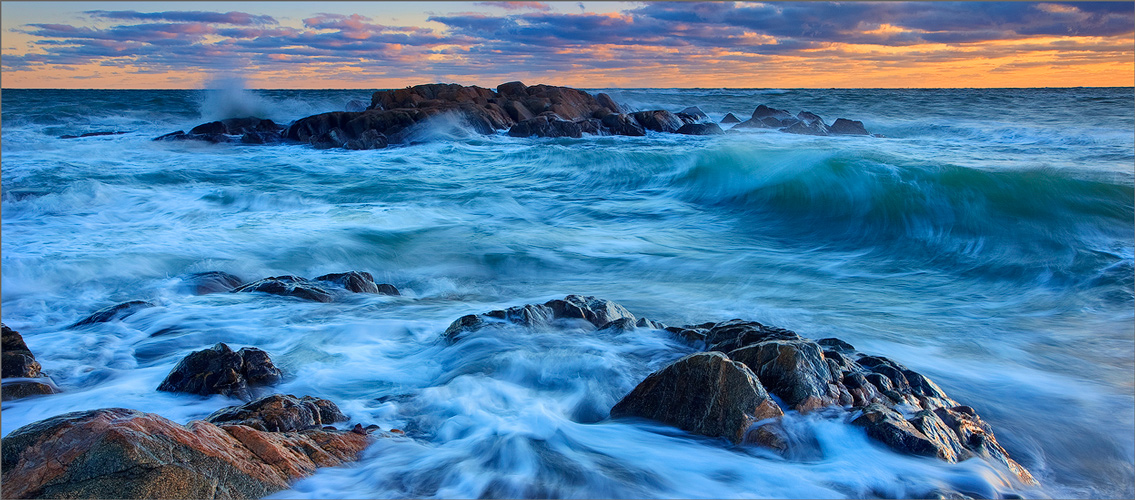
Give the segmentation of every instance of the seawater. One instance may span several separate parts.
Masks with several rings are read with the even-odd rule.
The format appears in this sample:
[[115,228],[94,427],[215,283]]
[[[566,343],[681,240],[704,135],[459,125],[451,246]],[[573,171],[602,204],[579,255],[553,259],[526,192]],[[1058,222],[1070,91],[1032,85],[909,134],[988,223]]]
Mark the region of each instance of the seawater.
[[[983,496],[1130,497],[1135,494],[1135,352],[1133,256],[1135,245],[1135,94],[1121,89],[859,90],[607,89],[617,101],[638,109],[679,109],[696,104],[716,120],[731,111],[744,120],[758,104],[860,120],[885,138],[800,136],[764,130],[710,137],[667,135],[541,139],[475,135],[456,122],[438,122],[417,132],[415,145],[370,151],[319,150],[296,144],[264,146],[151,141],[152,137],[215,119],[252,115],[284,122],[369,99],[370,91],[105,91],[5,90],[2,95],[2,321],[20,332],[62,394],[3,403],[2,433],[59,413],[106,407],[138,408],[184,423],[240,401],[156,392],[155,388],[182,356],[218,342],[266,349],[287,374],[278,392],[330,398],[357,422],[405,430],[408,437],[378,440],[356,464],[318,471],[278,497],[911,497],[946,488]],[[931,377],[956,399],[977,409],[1012,455],[1038,477],[1040,488],[1024,487],[985,462],[948,463],[892,453],[849,423],[849,412],[786,416],[786,425],[807,452],[785,457],[643,421],[610,421],[608,409],[649,373],[694,350],[663,332],[502,331],[447,347],[438,335],[460,315],[558,298],[574,292],[619,301],[635,314],[674,325],[743,318],[789,328],[811,338],[840,337],[867,353],[885,355]],[[260,294],[192,295],[181,277],[215,269],[248,279],[362,270],[403,290],[402,297],[359,295],[329,305]],[[120,321],[70,329],[66,326],[102,307],[137,298],[158,304]],[[58,135],[121,130],[122,135],[63,140]]]

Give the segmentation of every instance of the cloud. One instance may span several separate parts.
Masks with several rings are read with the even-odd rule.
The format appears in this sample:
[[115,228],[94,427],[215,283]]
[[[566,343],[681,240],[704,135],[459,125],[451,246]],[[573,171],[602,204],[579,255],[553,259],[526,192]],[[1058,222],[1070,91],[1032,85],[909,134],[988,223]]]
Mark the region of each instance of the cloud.
[[177,11],[145,13],[134,11],[113,11],[93,10],[84,12],[94,17],[117,20],[159,20],[175,22],[193,22],[240,25],[254,25],[277,24],[276,20],[270,16],[264,15],[253,15],[241,12],[229,12],[225,13],[196,11]]
[[[790,2],[760,3],[708,2],[664,2],[640,4],[619,12],[557,12],[539,2],[482,2],[476,5],[504,11],[433,14],[427,19],[441,27],[395,26],[358,14],[314,13],[297,26],[281,26],[274,18],[238,12],[169,11],[165,12],[87,11],[92,22],[71,24],[32,23],[17,29],[33,39],[31,52],[6,51],[2,60],[4,71],[35,71],[40,67],[92,64],[128,66],[139,73],[187,73],[246,67],[250,72],[279,73],[312,72],[355,79],[376,75],[399,75],[407,79],[527,73],[552,74],[733,75],[745,72],[802,71],[810,66],[830,71],[870,71],[950,63],[981,57],[993,59],[1028,53],[1076,52],[1078,61],[1131,61],[1135,3],[924,2]],[[1045,67],[1040,61],[1002,62],[1000,71]]]

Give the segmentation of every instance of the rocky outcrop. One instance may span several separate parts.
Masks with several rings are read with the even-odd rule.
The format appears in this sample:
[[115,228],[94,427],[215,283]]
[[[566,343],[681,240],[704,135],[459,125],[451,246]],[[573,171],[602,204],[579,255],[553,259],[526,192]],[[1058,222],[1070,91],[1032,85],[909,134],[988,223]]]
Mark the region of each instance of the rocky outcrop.
[[562,299],[554,299],[543,304],[518,306],[503,310],[496,310],[478,315],[466,315],[453,322],[442,335],[450,343],[456,342],[467,335],[487,327],[492,328],[511,324],[530,328],[550,325],[553,320],[583,320],[595,327],[601,329],[613,321],[625,318],[633,324],[637,318],[620,305],[611,301],[590,296],[569,295]]
[[233,289],[232,293],[251,292],[260,292],[284,296],[288,296],[320,302],[333,302],[332,294],[313,281],[300,277],[287,275],[285,276],[271,277],[245,284]]
[[42,371],[42,367],[28,348],[20,333],[0,323],[2,330],[2,358],[0,364],[3,382],[0,386],[0,399],[7,401],[38,395],[53,394],[59,392],[58,388]]
[[336,422],[348,421],[348,417],[342,413],[336,404],[328,400],[306,396],[299,398],[290,395],[274,394],[240,406],[228,407],[217,411],[206,418],[207,421],[219,425],[241,425],[268,432],[285,432],[318,429]]
[[195,273],[190,275],[183,279],[190,287],[194,294],[199,295],[203,295],[213,293],[230,292],[244,282],[241,278],[228,273],[217,271],[208,271],[210,272]]
[[319,276],[314,280],[335,283],[352,292],[359,293],[369,293],[400,296],[400,293],[394,285],[388,284],[377,284],[371,274],[367,272],[353,271],[342,273],[335,273]]
[[611,417],[640,417],[659,421],[694,433],[712,437],[722,437],[739,444],[754,423],[784,415],[778,405],[773,401],[750,369],[718,352],[691,354],[650,375],[611,409]]
[[684,125],[693,122],[693,120],[683,120],[680,116],[665,110],[655,110],[651,111],[643,111],[631,113],[630,116],[636,120],[644,129],[657,132],[674,133]]
[[112,408],[64,414],[16,429],[4,438],[2,444],[3,498],[211,498],[222,499],[259,498],[287,488],[291,481],[311,474],[319,467],[335,466],[355,460],[370,441],[365,431],[344,431],[317,429],[283,432],[265,432],[243,425],[193,421],[183,427],[158,415],[120,408]]
[[155,306],[148,301],[134,300],[111,306],[101,309],[67,327],[72,328],[123,319],[134,314],[143,309]]
[[278,382],[282,374],[273,363],[267,353],[257,348],[246,347],[234,352],[225,343],[219,343],[211,348],[191,353],[181,360],[160,384],[157,390],[169,392],[181,392],[202,395],[218,394],[247,400],[251,398],[253,388],[272,385]]
[[233,118],[201,124],[193,128],[187,133],[179,131],[161,136],[154,139],[163,141],[176,140],[194,140],[214,143],[237,142],[259,144],[278,142],[282,139],[281,132],[283,128],[270,120],[252,117]]

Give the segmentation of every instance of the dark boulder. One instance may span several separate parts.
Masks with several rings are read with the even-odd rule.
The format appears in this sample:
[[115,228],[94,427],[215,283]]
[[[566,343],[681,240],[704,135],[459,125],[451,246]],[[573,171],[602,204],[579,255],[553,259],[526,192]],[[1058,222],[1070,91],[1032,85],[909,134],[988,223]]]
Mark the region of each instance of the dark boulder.
[[660,322],[654,321],[644,317],[639,319],[634,325],[639,328],[644,328],[656,330],[667,330],[668,326]]
[[513,137],[562,137],[581,138],[583,132],[582,127],[578,123],[557,118],[556,116],[543,115],[518,123],[509,129],[508,134]]
[[260,498],[289,487],[290,482],[313,473],[319,467],[335,466],[355,460],[370,441],[365,433],[316,429],[293,432],[264,432],[240,425],[216,425],[200,420],[181,426],[158,415],[118,408],[110,408],[64,414],[24,426],[11,432],[2,440],[3,497],[8,498],[160,498],[179,499],[210,498],[221,499]]
[[698,121],[702,121],[709,120],[709,117],[697,106],[690,106],[677,113],[687,115]]
[[624,107],[618,104],[606,93],[600,93],[596,95],[596,100],[597,104],[612,113],[621,114],[625,112]]
[[758,322],[734,319],[728,321],[712,324],[706,332],[705,341],[707,345],[707,350],[727,352],[752,344],[769,340],[801,340],[800,336],[792,331],[777,327],[766,326]]
[[841,135],[869,135],[868,131],[864,128],[863,122],[855,120],[849,120],[842,118],[838,118],[830,127],[830,134]]
[[818,115],[805,111],[801,111],[796,117],[796,122],[783,129],[785,132],[798,134],[822,136],[826,136],[830,133],[829,128]]
[[4,379],[0,388],[0,400],[5,401],[9,401],[34,396],[56,394],[60,391],[49,378],[45,377],[32,378]]
[[359,112],[364,111],[368,108],[370,104],[364,100],[358,99],[354,99],[348,102],[344,107],[344,111],[351,112]]
[[620,318],[605,324],[598,329],[601,330],[608,330],[618,332],[624,332],[636,330],[636,322],[631,318]]
[[315,278],[316,281],[323,281],[335,283],[341,285],[348,290],[357,293],[370,293],[390,295],[401,295],[393,285],[387,284],[376,284],[372,275],[368,272],[350,271],[345,273],[336,273],[328,274]]
[[819,345],[807,339],[797,340],[770,340],[748,345],[730,352],[729,357],[748,366],[760,379],[769,391],[778,396],[788,405],[797,410],[806,411],[839,403],[839,395],[838,380],[831,372]]
[[41,376],[41,366],[27,347],[20,333],[0,323],[2,330],[2,360],[0,360],[0,368],[2,372],[1,378],[33,378]]
[[557,299],[543,304],[553,311],[555,318],[576,318],[585,319],[597,328],[617,319],[626,318],[635,321],[635,316],[622,306],[614,302],[592,296],[568,295],[563,300]]
[[679,128],[675,133],[687,135],[717,135],[724,134],[724,131],[715,123],[709,122],[711,123],[688,123]]
[[742,122],[732,113],[727,113],[719,123],[724,124],[733,124]]
[[604,127],[613,135],[632,136],[645,136],[645,130],[641,124],[636,120],[627,114],[611,113],[604,116],[601,120]]
[[252,397],[251,388],[272,385],[278,382],[282,374],[275,366],[266,352],[256,348],[246,347],[234,352],[225,343],[219,343],[211,348],[191,353],[181,360],[158,387],[159,391],[188,393],[202,395],[218,394],[247,400]]
[[659,132],[673,133],[687,123],[676,115],[668,111],[662,110],[655,110],[653,111],[643,111],[631,113],[630,116],[636,120],[641,126],[648,130]]
[[515,122],[522,122],[534,118],[536,115],[530,110],[520,101],[507,101],[502,107]]
[[157,137],[153,140],[194,140],[215,143],[232,142],[236,140],[233,136],[240,136],[240,142],[251,144],[261,144],[277,142],[282,138],[281,133],[282,127],[270,120],[252,117],[233,118],[201,124],[193,128],[187,133],[179,131]]
[[466,315],[453,322],[442,335],[450,343],[455,342],[467,334],[488,327],[497,327],[511,324],[529,328],[547,326],[554,320],[569,320],[573,319],[584,320],[597,328],[602,328],[616,320],[626,318],[632,326],[636,320],[633,314],[615,302],[590,296],[569,295],[562,299],[555,299],[542,304],[532,304],[512,307],[508,309],[491,311],[480,315]]
[[261,292],[284,296],[291,296],[319,302],[333,302],[333,297],[329,292],[321,287],[316,282],[295,276],[288,275],[284,276],[271,277],[243,285],[233,290],[234,293],[247,292]]
[[729,360],[723,353],[711,352],[689,355],[650,375],[611,409],[612,418],[639,417],[659,421],[694,433],[712,437],[723,437],[734,443],[741,443],[750,427],[759,421],[784,415],[779,407],[768,395],[755,375],[743,364]]
[[120,320],[132,315],[143,309],[154,307],[153,303],[139,300],[133,300],[104,308],[99,310],[85,318],[67,327],[72,328],[116,320]]
[[203,295],[212,293],[229,292],[241,285],[244,281],[235,275],[219,271],[209,271],[189,275],[184,281],[188,283],[196,295]]
[[306,396],[299,398],[290,395],[274,394],[242,405],[224,408],[211,414],[205,421],[218,425],[244,425],[260,431],[271,432],[279,432],[300,431],[310,429],[318,429],[336,422],[348,421],[348,417],[342,413],[336,404],[328,400]]
[[765,118],[772,118],[778,120],[789,120],[794,119],[793,115],[788,111],[779,109],[771,108],[762,104],[757,107],[752,114],[751,119],[758,120]]
[[[736,129],[736,130],[749,129],[756,129],[775,128],[767,124],[760,119],[749,119],[734,125],[731,130]],[[779,127],[779,121],[777,119],[775,127]]]

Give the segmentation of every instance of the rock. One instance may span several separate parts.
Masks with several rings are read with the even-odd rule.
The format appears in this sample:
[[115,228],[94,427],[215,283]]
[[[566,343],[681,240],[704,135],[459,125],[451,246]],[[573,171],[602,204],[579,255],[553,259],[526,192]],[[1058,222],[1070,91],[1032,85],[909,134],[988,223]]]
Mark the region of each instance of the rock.
[[692,135],[717,135],[724,134],[724,131],[715,123],[688,123],[680,127],[676,132],[677,134]]
[[615,113],[611,113],[604,116],[601,120],[604,127],[614,135],[633,136],[645,136],[645,129],[637,121],[627,114]]
[[100,136],[119,135],[127,133],[128,132],[114,131],[102,131],[98,132],[93,132],[85,133],[78,135],[64,135],[58,137],[61,139],[68,139],[83,138]]
[[88,325],[96,323],[108,322],[114,320],[120,320],[132,315],[145,308],[154,307],[153,303],[139,300],[133,300],[104,308],[99,310],[87,317],[67,327],[74,328]]
[[[764,128],[774,128],[759,119],[750,119],[734,125],[731,130],[735,129]],[[776,127],[779,127],[779,121],[776,121]]]
[[450,343],[455,342],[469,333],[491,326],[502,326],[506,324],[513,324],[529,328],[545,326],[557,319],[581,319],[600,329],[616,320],[627,319],[632,327],[637,319],[622,306],[611,301],[590,296],[569,295],[562,299],[551,300],[542,305],[536,304],[512,307],[506,310],[491,311],[480,315],[466,315],[453,322],[442,335]]
[[779,109],[771,108],[762,104],[757,107],[752,114],[751,119],[758,120],[765,118],[771,118],[779,120],[787,120],[795,118],[788,111]]
[[804,411],[810,410],[839,403],[838,381],[831,372],[819,345],[807,339],[797,340],[769,340],[750,345],[731,351],[729,357],[748,366],[760,379],[766,388],[794,409]]
[[650,375],[612,408],[611,418],[640,417],[659,421],[694,433],[712,437],[723,437],[736,444],[741,442],[750,426],[758,421],[781,416],[783,412],[768,395],[754,374],[742,364],[730,360],[723,354],[716,352],[691,354]]
[[818,344],[826,348],[841,352],[852,352],[856,349],[852,345],[838,338],[825,338],[817,341]]
[[46,377],[40,377],[29,379],[22,378],[18,379],[5,379],[0,387],[0,400],[7,401],[25,398],[30,396],[55,394],[61,391]]
[[619,318],[603,325],[599,330],[610,330],[618,332],[626,332],[635,330],[636,324],[632,318]]
[[686,123],[683,120],[674,114],[664,110],[656,110],[652,111],[642,111],[629,114],[633,118],[645,129],[660,132],[674,133]]
[[33,378],[41,376],[41,366],[27,347],[21,335],[16,331],[0,323],[2,330],[1,342],[2,350],[2,360],[0,360],[0,378]]
[[509,129],[508,134],[513,137],[563,137],[582,138],[582,127],[577,123],[561,119],[554,116],[542,115],[531,119],[520,122]]
[[357,138],[349,139],[345,140],[343,147],[350,150],[362,150],[381,149],[389,146],[389,141],[387,137],[381,133],[373,129],[368,129],[359,134]]
[[781,328],[767,326],[754,321],[746,321],[737,319],[712,324],[706,332],[705,341],[707,345],[707,350],[727,352],[752,344],[768,340],[800,340],[800,336],[794,332]]
[[250,388],[272,385],[278,382],[282,374],[275,366],[266,352],[256,348],[246,347],[234,352],[225,343],[218,343],[214,347],[191,353],[181,360],[158,387],[159,391],[188,393],[202,395],[218,394],[247,400],[251,398]]
[[695,106],[691,106],[686,108],[678,113],[688,115],[699,121],[709,120],[709,118],[699,107]]
[[332,302],[333,298],[331,294],[312,281],[297,276],[285,275],[287,276],[271,277],[243,285],[233,290],[234,293],[245,292],[261,292],[284,296],[292,296],[308,300],[323,302]]
[[344,273],[338,273],[328,274],[315,278],[316,281],[325,281],[335,283],[344,286],[346,289],[356,293],[380,293],[388,295],[399,295],[399,293],[393,285],[385,284],[380,285],[375,283],[372,275],[368,272],[351,271]]
[[783,129],[783,131],[790,133],[810,135],[823,136],[829,135],[829,129],[818,115],[805,111],[801,111],[796,117],[798,121]]
[[185,281],[190,284],[196,295],[203,295],[213,293],[230,292],[244,282],[241,278],[231,274],[219,271],[209,271],[189,275]]
[[279,142],[282,140],[282,135],[277,132],[247,132],[241,136],[240,142],[244,144],[269,144]]
[[117,408],[63,414],[11,431],[2,441],[3,494],[5,498],[168,498],[172,499],[211,498],[222,499],[259,498],[289,487],[289,482],[313,473],[318,467],[334,466],[355,460],[370,441],[366,435],[344,431],[311,430],[281,433],[261,432],[242,425],[217,426],[203,421],[194,421],[183,427],[158,415]]
[[520,122],[534,118],[535,114],[530,110],[520,101],[509,101],[502,107],[515,122]]
[[719,123],[723,124],[740,123],[741,121],[732,113],[727,113]]
[[232,142],[232,136],[241,136],[240,141],[244,143],[255,144],[261,144],[281,141],[281,127],[270,120],[252,117],[233,118],[201,124],[191,129],[189,133],[179,131],[157,137],[153,140],[196,140],[215,143]]
[[667,330],[668,328],[666,325],[660,322],[650,320],[644,317],[639,319],[634,325],[639,328],[644,328],[658,330]]
[[369,107],[369,103],[363,100],[358,99],[354,99],[347,102],[344,108],[344,111],[351,112],[360,112],[364,111]]
[[208,422],[219,425],[244,425],[260,431],[273,432],[284,432],[323,428],[325,425],[348,420],[335,403],[328,400],[306,396],[299,398],[290,395],[274,394],[242,405],[229,407],[218,410],[206,418]]
[[620,114],[624,113],[623,107],[618,104],[606,93],[600,93],[596,95],[596,101],[599,105],[612,113]]
[[830,133],[837,135],[869,135],[862,122],[854,120],[849,120],[842,118],[838,118],[830,127]]

